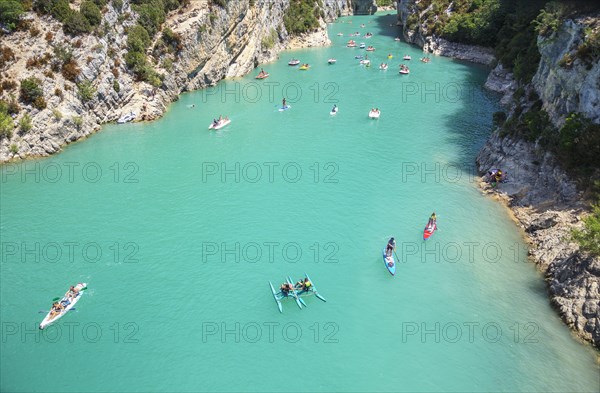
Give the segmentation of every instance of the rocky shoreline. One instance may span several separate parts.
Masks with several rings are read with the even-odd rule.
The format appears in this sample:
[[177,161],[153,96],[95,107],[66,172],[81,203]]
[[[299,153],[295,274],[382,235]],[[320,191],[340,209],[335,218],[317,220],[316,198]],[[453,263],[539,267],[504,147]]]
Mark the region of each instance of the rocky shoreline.
[[[38,78],[47,106],[42,109],[20,103],[20,113],[14,118],[15,128],[12,137],[0,139],[0,163],[47,156],[60,152],[64,146],[87,137],[101,129],[102,124],[114,122],[126,113],[135,112],[137,121],[150,121],[161,117],[171,102],[176,101],[181,93],[213,86],[224,78],[240,77],[249,73],[259,65],[277,59],[280,52],[285,49],[329,45],[325,23],[351,12],[347,0],[334,0],[324,3],[320,31],[293,38],[285,30],[283,19],[287,4],[276,2],[267,7],[250,6],[245,2],[229,2],[227,10],[204,1],[190,2],[182,8],[169,14],[162,28],[170,28],[180,39],[181,49],[173,54],[148,53],[149,58],[162,80],[160,89],[137,79],[125,65],[127,29],[136,23],[136,15],[129,0],[124,0],[122,9],[116,10],[111,3],[104,9],[103,20],[110,26],[104,36],[86,35],[72,38],[63,32],[60,23],[50,17],[28,12],[25,17],[31,29],[3,36],[1,45],[15,54],[0,70],[4,78],[18,86],[18,82],[29,77]],[[35,67],[30,66],[32,59],[48,58],[61,45],[67,48],[76,60],[79,73],[76,79],[68,80],[59,72],[53,71],[47,62],[41,62]],[[97,94],[90,100],[83,102],[78,92],[77,83],[89,81]],[[18,123],[26,114],[32,118],[32,129],[27,131],[19,130]],[[7,100],[18,95],[15,87],[12,91],[0,91],[0,97]]]

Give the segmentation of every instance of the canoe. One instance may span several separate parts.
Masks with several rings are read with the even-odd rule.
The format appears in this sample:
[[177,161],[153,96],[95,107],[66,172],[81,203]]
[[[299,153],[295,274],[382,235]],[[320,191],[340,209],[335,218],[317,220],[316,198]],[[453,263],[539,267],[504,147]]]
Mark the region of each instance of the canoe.
[[393,253],[389,256],[390,257],[386,256],[386,248],[384,248],[382,253],[383,257],[384,264],[391,275],[395,275],[396,269],[396,264],[394,258]]
[[423,235],[423,240],[428,240],[437,228],[437,225],[434,221],[433,225],[427,225],[424,230]]
[[262,75],[258,75],[254,78],[257,79],[265,79],[269,77],[269,75],[270,74],[266,73]]
[[211,123],[208,128],[209,130],[211,129],[218,130],[226,126],[231,123],[231,120],[229,119],[222,119],[215,127],[214,123]]
[[379,112],[377,111],[370,111],[369,114],[369,118],[376,119],[378,119],[380,115],[380,110]]
[[281,314],[283,311],[281,302],[277,292],[275,290],[271,282],[269,280],[269,284],[274,298],[278,306],[278,308]]
[[283,107],[280,107],[279,110],[281,112],[287,110],[291,108],[291,105],[287,105]]
[[81,297],[83,289],[87,287],[87,283],[79,283],[74,287],[80,291],[74,299],[67,300],[65,295],[59,302],[67,301],[71,302],[67,304],[61,312],[51,317],[51,310],[39,325],[39,329],[43,329],[47,326],[57,321],[73,308],[78,301]]

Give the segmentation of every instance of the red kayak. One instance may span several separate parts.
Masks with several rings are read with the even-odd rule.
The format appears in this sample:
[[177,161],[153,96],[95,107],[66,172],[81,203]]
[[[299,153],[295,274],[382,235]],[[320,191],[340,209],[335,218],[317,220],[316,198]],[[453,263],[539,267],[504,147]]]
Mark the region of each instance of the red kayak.
[[428,240],[437,228],[435,221],[434,221],[432,225],[430,225],[428,224],[425,228],[423,234],[423,240]]

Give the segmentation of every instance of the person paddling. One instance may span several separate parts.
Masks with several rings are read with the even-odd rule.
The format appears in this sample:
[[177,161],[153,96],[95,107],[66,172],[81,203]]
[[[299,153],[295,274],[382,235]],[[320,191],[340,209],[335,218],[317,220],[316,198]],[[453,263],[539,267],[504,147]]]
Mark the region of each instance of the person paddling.
[[427,226],[429,228],[433,228],[433,227],[436,223],[437,218],[435,212],[433,212],[429,219]]
[[396,245],[396,243],[394,237],[392,237],[388,242],[386,249],[386,256],[389,257],[391,256],[393,251],[395,251]]
[[282,108],[286,108],[287,104],[286,106],[286,101],[285,96],[282,101]]

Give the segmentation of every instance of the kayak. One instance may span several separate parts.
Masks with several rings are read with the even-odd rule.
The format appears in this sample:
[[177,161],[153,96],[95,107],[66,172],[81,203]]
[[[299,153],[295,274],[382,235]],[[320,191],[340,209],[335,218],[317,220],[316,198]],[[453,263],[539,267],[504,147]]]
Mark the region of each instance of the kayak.
[[371,46],[370,46],[365,50],[368,51],[375,51],[375,48]]
[[269,284],[274,298],[278,306],[278,308],[281,314],[283,312],[281,303],[280,298],[274,288],[271,282],[269,280]]
[[396,269],[396,264],[394,259],[393,254],[388,257],[387,255],[386,257],[386,248],[384,248],[382,254],[384,263],[387,269],[391,275],[395,275]]
[[307,65],[303,65],[299,67],[299,70],[307,70],[311,67]]
[[254,78],[257,79],[265,79],[269,77],[269,74],[267,73],[265,73],[261,75],[258,75]]
[[386,70],[388,69],[388,65],[386,64],[382,64],[384,65],[380,65],[379,69],[382,70]]
[[336,108],[335,110],[330,111],[330,115],[332,116],[336,115],[339,109],[340,108]]
[[437,228],[437,225],[434,221],[433,225],[427,225],[424,230],[423,235],[423,240],[428,240]]
[[369,118],[376,119],[378,119],[380,115],[380,111],[370,111],[369,114]]
[[393,55],[389,54],[388,57],[388,59],[392,59],[393,57]]
[[402,69],[398,72],[401,74],[409,74],[410,70],[409,72],[409,69]]
[[336,59],[332,58],[330,58],[329,60],[328,58],[328,63],[330,64],[334,64],[336,63]]
[[286,105],[286,106],[279,108],[280,113],[281,112],[287,110],[291,108],[291,105]]
[[359,49],[364,49],[366,45],[364,44],[366,43],[360,43]]
[[370,60],[366,59],[364,59],[359,62],[359,63],[363,65],[367,65],[370,64]]
[[60,313],[55,314],[51,317],[51,310],[39,325],[39,329],[43,329],[47,326],[57,321],[74,307],[81,297],[83,289],[87,287],[87,283],[79,283],[74,287],[79,291],[76,297],[72,299],[67,300],[65,295],[59,302],[69,302]]
[[407,60],[407,61],[411,60],[411,56],[409,55],[405,55],[403,58],[403,60]]
[[299,64],[301,60],[293,59],[288,62],[288,65],[293,66],[295,66]]
[[215,127],[215,123],[211,123],[208,128],[209,130],[211,129],[218,130],[226,126],[231,123],[231,120],[229,119],[224,119],[220,121],[219,121]]

